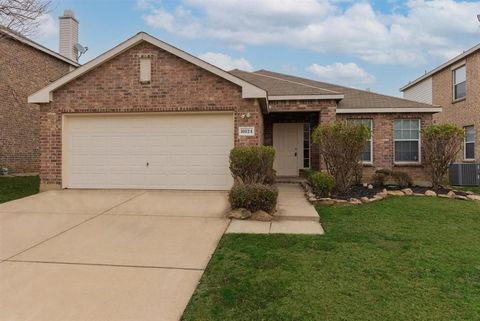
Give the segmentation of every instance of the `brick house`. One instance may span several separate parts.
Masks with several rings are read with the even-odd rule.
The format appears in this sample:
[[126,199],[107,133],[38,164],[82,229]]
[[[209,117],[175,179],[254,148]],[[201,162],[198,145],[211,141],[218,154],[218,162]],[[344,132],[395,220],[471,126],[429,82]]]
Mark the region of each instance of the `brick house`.
[[466,135],[462,152],[458,157],[458,162],[463,163],[480,163],[480,44],[468,50],[399,89],[403,92],[404,98],[426,103],[442,106],[442,112],[434,115],[434,121],[441,123],[449,122],[454,123],[465,129]]
[[80,65],[78,63],[34,42],[27,38],[4,27],[0,27],[0,167],[7,167],[10,172],[39,172],[40,118],[39,105],[28,104],[27,99],[29,94],[38,90],[64,75]]
[[267,144],[276,148],[275,168],[279,176],[297,176],[305,168],[320,169],[320,156],[318,150],[310,140],[312,129],[320,123],[341,119],[350,119],[362,122],[371,127],[373,133],[369,148],[364,153],[365,180],[369,180],[375,169],[392,168],[409,172],[417,183],[425,183],[427,179],[421,161],[420,128],[431,123],[433,115],[442,109],[431,105],[262,70],[252,73],[237,70],[226,72],[145,33],[140,33],[30,96],[28,102],[40,105],[41,166],[40,171],[43,188],[144,188],[225,190],[231,187],[232,180],[228,167],[228,155],[231,147]]

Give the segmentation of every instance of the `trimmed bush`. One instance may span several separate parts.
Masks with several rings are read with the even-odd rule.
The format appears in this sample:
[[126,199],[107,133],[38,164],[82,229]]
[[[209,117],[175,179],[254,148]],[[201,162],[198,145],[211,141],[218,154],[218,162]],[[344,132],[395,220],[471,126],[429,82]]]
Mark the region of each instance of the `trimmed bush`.
[[361,159],[361,155],[367,145],[367,141],[371,136],[370,130],[366,126],[348,121],[337,121],[333,122],[328,122],[320,124],[314,131],[312,135],[314,143],[318,144],[320,153],[325,163],[327,171],[335,178],[336,190],[341,193],[347,192],[355,180],[357,166]]
[[273,165],[275,154],[273,147],[267,146],[252,146],[248,147],[237,147],[232,149],[230,153],[230,170],[234,178],[241,181],[246,184],[273,184],[275,180],[275,170],[273,169]]
[[278,195],[278,191],[276,187],[272,185],[267,185],[255,183],[256,184],[245,184],[236,182],[230,191],[229,195],[229,199],[232,209],[245,208],[252,212],[259,210],[262,210],[269,213],[273,213],[276,207]]
[[413,181],[408,173],[400,171],[394,171],[387,169],[381,169],[376,171],[373,177],[374,184],[378,186],[384,186],[389,179],[393,179],[400,188],[405,188],[412,185]]
[[315,172],[311,174],[310,174],[308,178],[308,180],[313,189],[316,194],[322,197],[328,197],[330,194],[335,185],[335,178],[331,175],[327,173],[323,172]]

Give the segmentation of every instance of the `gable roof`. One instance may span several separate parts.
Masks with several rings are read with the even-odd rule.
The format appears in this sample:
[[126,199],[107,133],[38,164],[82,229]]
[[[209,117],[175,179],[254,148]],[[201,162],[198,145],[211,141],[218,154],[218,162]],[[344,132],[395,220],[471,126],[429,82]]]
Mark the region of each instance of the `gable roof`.
[[313,87],[332,92],[343,93],[344,98],[338,102],[337,109],[337,113],[372,113],[415,112],[441,112],[441,107],[396,97],[379,94],[368,91],[351,88],[289,75],[279,73],[265,70],[258,70],[250,74],[249,81],[260,86],[268,79],[275,79],[283,80],[306,86]]
[[453,58],[441,65],[411,82],[410,82],[406,85],[400,88],[400,91],[404,91],[409,88],[431,76],[445,68],[450,66],[458,62],[466,57],[471,54],[479,50],[480,50],[480,43],[475,46],[466,51],[465,51],[461,54]]
[[282,79],[266,75],[248,72],[236,69],[229,72],[232,74],[264,89],[268,92],[268,100],[285,100],[320,99],[335,99],[339,100],[344,98],[344,95],[340,92],[332,90],[321,88],[317,86],[309,85],[286,79]]
[[79,77],[96,67],[124,52],[143,41],[147,42],[212,73],[242,87],[242,98],[266,98],[267,94],[265,90],[233,75],[194,56],[166,43],[144,32],[141,32],[132,37],[106,52],[97,57],[73,71],[58,79],[42,89],[29,96],[28,103],[49,103],[52,99],[52,92],[58,88]]
[[43,52],[53,57],[63,61],[75,67],[79,67],[80,65],[79,63],[69,59],[52,50],[49,49],[37,43],[18,33],[12,30],[2,26],[0,26],[0,34],[3,34],[10,38],[14,39],[35,49]]

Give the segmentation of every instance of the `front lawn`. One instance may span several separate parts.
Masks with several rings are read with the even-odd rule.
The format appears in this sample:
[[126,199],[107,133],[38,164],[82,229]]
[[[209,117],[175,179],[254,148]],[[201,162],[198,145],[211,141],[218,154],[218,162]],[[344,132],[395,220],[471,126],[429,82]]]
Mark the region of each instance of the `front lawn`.
[[480,203],[466,201],[421,197],[391,197],[386,200],[359,206],[319,208],[322,223],[327,232],[324,236],[278,235],[224,235],[202,279],[183,316],[183,320],[245,320],[259,321],[336,320],[375,321],[480,320]]
[[38,176],[25,176],[21,177],[0,177],[0,203],[2,203],[16,199],[28,196],[39,192],[39,187],[40,181]]

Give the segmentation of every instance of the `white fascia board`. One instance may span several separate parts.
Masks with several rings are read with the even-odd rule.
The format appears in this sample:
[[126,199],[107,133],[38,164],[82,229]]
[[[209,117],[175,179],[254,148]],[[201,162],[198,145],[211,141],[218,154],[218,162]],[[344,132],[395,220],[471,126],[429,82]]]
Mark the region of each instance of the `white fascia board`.
[[353,108],[349,109],[345,108],[346,109],[338,108],[336,109],[336,113],[341,114],[367,113],[437,113],[442,111],[442,107],[434,107],[430,108],[425,108]]
[[332,94],[328,95],[279,95],[275,96],[269,95],[268,98],[270,101],[281,100],[328,100],[332,99],[339,100],[344,98],[344,94],[334,95],[330,95]]
[[28,103],[47,103],[51,101],[51,92],[86,73],[97,66],[107,61],[129,49],[142,41],[148,42],[170,53],[212,73],[242,87],[242,98],[265,98],[266,100],[267,95],[266,91],[237,77],[236,77],[225,71],[183,51],[141,31],[136,35],[87,63],[33,94],[28,97]]

